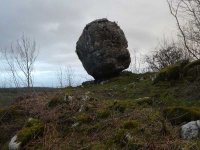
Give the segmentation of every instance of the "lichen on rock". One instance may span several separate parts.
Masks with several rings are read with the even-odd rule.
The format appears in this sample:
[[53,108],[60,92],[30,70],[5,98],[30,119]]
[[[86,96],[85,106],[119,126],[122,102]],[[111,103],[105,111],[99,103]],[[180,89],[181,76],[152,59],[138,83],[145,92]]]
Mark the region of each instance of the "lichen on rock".
[[200,120],[196,121],[192,121],[186,124],[181,127],[181,137],[184,139],[190,139],[197,138],[199,136],[200,130]]

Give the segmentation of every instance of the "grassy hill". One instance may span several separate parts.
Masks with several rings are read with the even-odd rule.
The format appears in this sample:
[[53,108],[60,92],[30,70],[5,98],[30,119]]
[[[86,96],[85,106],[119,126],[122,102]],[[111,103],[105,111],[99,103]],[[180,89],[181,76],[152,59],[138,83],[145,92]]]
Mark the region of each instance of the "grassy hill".
[[[180,126],[188,121],[200,119],[200,86],[199,82],[192,82],[185,80],[162,81],[155,84],[152,79],[155,75],[154,73],[136,74],[125,72],[118,77],[97,84],[93,83],[86,83],[81,86],[74,88],[70,87],[62,90],[33,94],[28,97],[19,99],[11,107],[0,110],[0,133],[0,148],[7,149],[8,142],[16,133],[22,143],[23,149],[76,149],[88,150],[117,149],[149,149],[154,150],[167,149],[199,149],[200,145],[200,140],[181,140],[179,133]],[[27,125],[27,121],[29,117],[37,119],[33,125]]]

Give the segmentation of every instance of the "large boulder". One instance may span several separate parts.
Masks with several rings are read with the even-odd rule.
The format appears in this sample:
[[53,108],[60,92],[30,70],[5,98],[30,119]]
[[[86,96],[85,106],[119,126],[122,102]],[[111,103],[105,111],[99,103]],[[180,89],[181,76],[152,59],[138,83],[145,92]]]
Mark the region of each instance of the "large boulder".
[[131,61],[130,54],[127,48],[128,47],[128,43],[125,37],[124,33],[117,24],[106,19],[99,19],[87,24],[83,31],[83,32],[78,41],[76,47],[76,52],[83,65],[87,72],[97,80],[101,80],[109,78],[117,75],[123,70],[129,67]]

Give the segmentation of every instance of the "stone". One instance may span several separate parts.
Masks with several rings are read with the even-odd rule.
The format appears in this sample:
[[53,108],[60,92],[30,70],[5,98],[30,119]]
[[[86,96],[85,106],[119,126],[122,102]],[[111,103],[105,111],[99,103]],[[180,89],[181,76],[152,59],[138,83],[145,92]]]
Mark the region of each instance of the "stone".
[[133,138],[130,133],[127,133],[125,136],[125,137],[127,140],[128,141],[134,140],[133,139]]
[[21,142],[17,142],[17,135],[15,135],[11,140],[9,143],[9,150],[16,150],[20,149]]
[[84,110],[84,105],[81,105],[80,110],[79,108],[79,112],[85,111]]
[[128,47],[128,43],[124,34],[124,33],[117,24],[106,19],[98,19],[86,25],[84,29],[82,34],[79,39],[76,46],[76,52],[84,67],[88,73],[89,74],[95,78],[95,80],[105,80],[118,75],[121,72],[129,67],[131,61],[130,54],[127,48]]
[[66,102],[74,100],[73,99],[73,97],[71,96],[65,95],[64,98],[65,103]]
[[71,126],[73,127],[71,128],[76,127],[81,123],[76,122],[78,123],[75,123]]
[[192,121],[186,124],[181,127],[181,137],[184,139],[193,139],[198,137],[200,132],[200,120],[196,121]]

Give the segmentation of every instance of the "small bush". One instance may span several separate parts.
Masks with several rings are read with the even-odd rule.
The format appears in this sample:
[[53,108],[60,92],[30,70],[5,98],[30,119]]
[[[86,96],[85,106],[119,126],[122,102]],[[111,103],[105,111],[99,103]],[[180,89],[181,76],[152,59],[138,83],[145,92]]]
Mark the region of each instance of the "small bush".
[[139,122],[136,120],[132,120],[124,122],[123,127],[125,129],[133,129],[138,127],[139,126]]
[[121,144],[125,144],[123,142],[125,138],[127,131],[126,129],[120,129],[118,130],[117,130],[114,136],[114,139],[113,139],[115,143],[116,143],[119,144],[117,143]]
[[87,128],[87,133],[89,134],[94,132],[98,132],[97,131],[102,129],[103,125],[102,125],[98,123],[93,125],[92,125]]
[[192,62],[191,62],[184,67],[184,73],[187,73],[188,70],[196,66],[200,65],[200,59],[199,59],[197,60],[196,60]]
[[97,117],[100,118],[104,119],[109,117],[110,116],[110,112],[108,110],[100,109],[102,110],[98,110],[97,113]]
[[200,60],[195,60],[197,61],[194,61],[185,66],[183,70],[184,75],[185,79],[190,81],[192,82],[200,78]]
[[25,114],[25,113],[20,107],[16,106],[13,106],[9,107],[5,109],[0,109],[0,116],[1,120],[0,125],[3,121],[4,123],[6,122],[10,122],[18,118],[19,117],[24,116]]
[[48,107],[52,108],[60,104],[64,103],[64,96],[58,95],[54,96],[48,103]]
[[187,107],[170,107],[165,109],[164,108],[163,113],[164,117],[167,119],[174,125],[183,124],[181,123],[189,122],[195,120],[199,120],[200,118],[200,112],[199,108]]
[[120,113],[124,113],[126,111],[124,110],[131,109],[135,109],[136,105],[136,103],[132,100],[125,100],[121,101],[116,101],[113,103],[114,104],[110,106],[109,109],[113,110]]
[[92,118],[90,117],[91,116],[85,113],[82,113],[80,114],[76,117],[76,121],[82,123],[88,123],[92,121]]
[[154,83],[156,83],[160,81],[167,81],[176,80],[180,78],[180,75],[181,69],[179,65],[172,65],[170,66],[169,66],[161,70],[158,74],[155,80],[154,79]]

